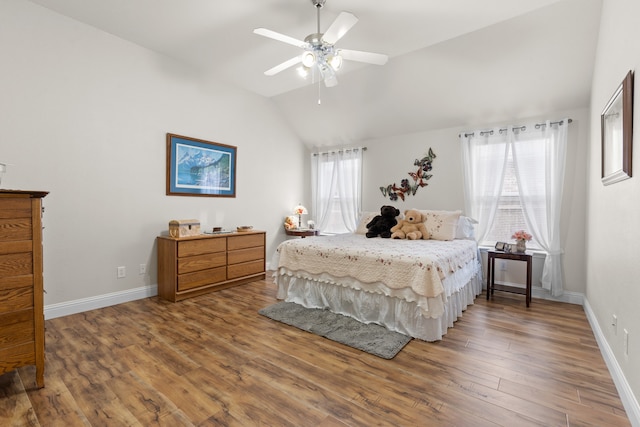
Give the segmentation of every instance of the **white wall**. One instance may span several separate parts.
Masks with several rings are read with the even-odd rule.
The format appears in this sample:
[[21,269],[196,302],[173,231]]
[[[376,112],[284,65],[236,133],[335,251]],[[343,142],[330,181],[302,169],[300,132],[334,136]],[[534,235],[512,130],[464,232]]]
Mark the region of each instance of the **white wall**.
[[[605,187],[601,182],[601,158],[600,113],[629,70],[637,70],[640,65],[640,28],[637,23],[640,12],[640,3],[636,0],[604,0],[599,39],[592,89],[590,143],[589,147],[587,244],[586,265],[586,295],[606,342],[636,398],[636,411],[640,394],[640,264],[637,257],[640,252],[640,181],[638,177],[640,169],[640,103],[639,79],[636,71],[634,97],[633,178]],[[629,332],[629,352],[625,355],[623,328]],[[617,315],[617,331],[611,324],[613,314]],[[640,411],[634,417],[640,424]]]
[[[206,229],[215,225],[229,228],[246,223],[267,231],[268,255],[283,238],[282,219],[301,198],[303,167],[306,151],[268,100],[202,77],[165,57],[25,1],[3,0],[0,4],[0,51],[3,55],[0,78],[0,162],[11,164],[2,182],[3,188],[50,191],[44,202],[44,254],[45,306],[154,286],[157,282],[155,237],[167,229],[170,219],[198,218]],[[169,132],[237,146],[237,198],[183,197],[165,196],[166,147],[165,136]],[[126,266],[128,275],[123,279],[116,279],[116,266]],[[147,275],[138,275],[139,264],[147,264]]]
[[[385,204],[393,205],[402,211],[412,208],[453,210],[460,209],[464,211],[463,178],[458,133],[477,129],[458,127],[396,136],[366,141],[367,149],[365,153],[363,206],[363,211],[375,211]],[[538,122],[550,119],[572,118],[573,122],[569,126],[567,160],[561,222],[565,289],[568,293],[582,296],[585,292],[585,240],[584,233],[586,218],[585,206],[588,133],[590,128],[588,108],[551,112],[543,117],[505,117],[502,122],[488,123],[482,128]],[[415,196],[406,197],[406,201],[392,202],[380,192],[379,187],[394,183],[399,184],[402,178],[410,178],[408,174],[413,168],[413,162],[427,153],[430,147],[437,156],[433,162],[433,177],[428,181],[429,185],[418,190]],[[508,277],[518,277],[517,271]]]

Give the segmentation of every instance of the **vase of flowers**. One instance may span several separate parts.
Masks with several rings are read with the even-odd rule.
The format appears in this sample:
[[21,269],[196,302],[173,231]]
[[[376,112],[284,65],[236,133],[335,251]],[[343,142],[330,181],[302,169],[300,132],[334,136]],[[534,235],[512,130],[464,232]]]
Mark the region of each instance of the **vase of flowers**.
[[530,234],[523,230],[520,230],[515,232],[512,236],[513,240],[514,238],[516,242],[516,246],[515,248],[517,253],[524,253],[526,250],[526,242],[531,240],[533,238]]

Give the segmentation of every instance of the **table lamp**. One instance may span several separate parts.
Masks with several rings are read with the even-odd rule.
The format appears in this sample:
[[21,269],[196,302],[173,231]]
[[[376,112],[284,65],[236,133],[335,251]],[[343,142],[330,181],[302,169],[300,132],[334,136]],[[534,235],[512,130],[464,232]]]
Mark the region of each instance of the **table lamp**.
[[294,214],[298,215],[298,228],[302,228],[301,225],[301,216],[304,215],[308,214],[307,208],[300,204],[298,204],[298,205],[294,207]]

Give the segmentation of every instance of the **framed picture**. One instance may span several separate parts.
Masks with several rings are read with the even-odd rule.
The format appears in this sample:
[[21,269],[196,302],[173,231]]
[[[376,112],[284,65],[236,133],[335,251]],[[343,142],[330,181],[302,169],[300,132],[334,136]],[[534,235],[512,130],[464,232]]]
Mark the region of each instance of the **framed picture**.
[[495,249],[499,251],[504,251],[505,245],[507,243],[503,242],[497,242],[495,246]]
[[630,70],[605,107],[601,115],[602,161],[602,181],[605,186],[630,178],[632,174],[632,156],[633,102],[633,74]]
[[167,134],[166,195],[191,196],[228,197],[236,197],[236,147],[168,133]]

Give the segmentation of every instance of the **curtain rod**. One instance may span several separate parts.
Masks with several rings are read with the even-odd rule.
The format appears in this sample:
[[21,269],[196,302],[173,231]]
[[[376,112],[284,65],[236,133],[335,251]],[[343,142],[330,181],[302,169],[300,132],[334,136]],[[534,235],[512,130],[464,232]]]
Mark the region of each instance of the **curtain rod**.
[[[489,135],[493,135],[494,131],[492,129],[487,131],[483,131],[479,132],[480,136]],[[522,131],[526,130],[526,126],[513,126],[511,130],[518,130]],[[559,125],[563,125],[565,120],[556,121],[550,122],[550,125],[558,124]],[[538,129],[543,126],[546,126],[546,123],[536,123],[534,128]],[[466,137],[473,136],[474,132],[469,133],[462,133],[458,136],[463,135]],[[509,128],[503,128],[499,129],[500,133],[506,132]],[[573,119],[569,118],[567,123],[572,123]]]
[[367,147],[353,147],[355,148],[350,148],[334,150],[323,152],[312,153],[314,157],[315,156],[333,153],[339,153],[352,151],[360,149],[363,151],[367,151]]

